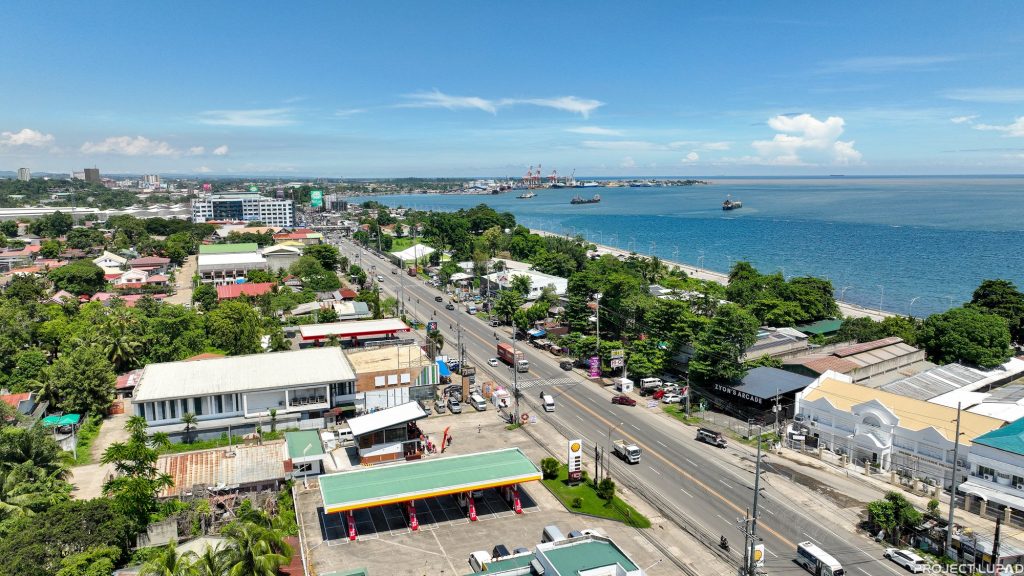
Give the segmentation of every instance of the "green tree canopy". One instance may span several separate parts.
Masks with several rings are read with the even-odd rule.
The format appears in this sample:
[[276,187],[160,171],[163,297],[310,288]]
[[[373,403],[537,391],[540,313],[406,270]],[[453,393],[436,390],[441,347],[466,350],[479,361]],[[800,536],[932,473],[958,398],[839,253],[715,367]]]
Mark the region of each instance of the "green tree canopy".
[[974,292],[970,303],[970,307],[976,307],[985,312],[999,316],[1006,320],[1013,342],[1024,342],[1024,296],[1011,281],[1004,280],[984,280]]
[[101,347],[97,345],[84,345],[73,348],[69,353],[61,354],[51,367],[48,380],[60,409],[69,413],[105,415],[114,398],[114,386],[116,382],[116,376],[113,365],[109,362]]
[[931,360],[940,364],[955,362],[963,362],[986,368],[992,368],[1001,364],[1009,359],[1012,353],[1010,346],[1010,333],[1005,319],[999,316],[985,313],[974,307],[955,308],[941,314],[933,315],[926,319],[920,331],[919,342],[925,347]]
[[334,271],[338,269],[339,259],[340,254],[337,248],[328,244],[318,244],[304,247],[303,256],[310,256],[319,261],[324,270],[330,271]]
[[260,340],[263,333],[260,317],[257,311],[250,305],[241,301],[233,300],[222,303],[214,310],[206,315],[206,327],[210,342],[214,346],[233,355],[256,353],[260,351]]
[[106,284],[103,269],[89,260],[78,260],[49,272],[49,277],[54,284],[56,288],[64,290],[76,295],[91,295],[103,289]]
[[716,315],[697,336],[693,344],[694,351],[689,363],[689,375],[699,381],[712,382],[719,381],[732,382],[742,378],[746,371],[741,359],[746,350],[756,342],[759,324],[756,318],[735,304],[727,304],[718,308]]

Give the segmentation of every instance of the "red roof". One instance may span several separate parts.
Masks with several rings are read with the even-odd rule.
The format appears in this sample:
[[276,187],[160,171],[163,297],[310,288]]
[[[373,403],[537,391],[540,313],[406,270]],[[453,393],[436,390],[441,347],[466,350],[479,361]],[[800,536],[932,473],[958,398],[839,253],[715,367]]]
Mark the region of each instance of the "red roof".
[[349,299],[355,299],[359,294],[353,290],[349,289],[341,289],[340,292],[342,299],[348,300]]
[[242,296],[259,296],[271,292],[277,283],[269,282],[255,283],[231,284],[217,287],[218,300],[236,298]]
[[902,338],[898,337],[888,337],[881,339],[857,344],[835,350],[832,354],[840,358],[857,354],[903,342]]
[[18,408],[20,403],[29,399],[32,393],[19,393],[17,394],[12,394],[0,395],[0,400],[6,403],[12,407],[16,409]]
[[120,290],[129,289],[135,289],[143,287],[146,284],[143,282],[127,282],[123,283],[115,284],[114,289]]
[[118,278],[123,275],[123,272],[118,272],[120,273],[116,273],[104,274],[104,278],[109,281],[110,280],[114,280]]
[[223,358],[225,355],[214,353],[202,353],[197,355],[187,358],[183,361],[197,361],[201,360]]
[[147,278],[146,283],[168,282],[169,277],[165,275],[154,275]]
[[141,374],[141,369],[139,370],[134,370],[117,376],[115,388],[121,390],[135,387],[137,383],[139,375]]
[[165,257],[152,256],[145,257],[134,259],[129,262],[133,267],[140,266],[162,266],[170,263],[170,259]]

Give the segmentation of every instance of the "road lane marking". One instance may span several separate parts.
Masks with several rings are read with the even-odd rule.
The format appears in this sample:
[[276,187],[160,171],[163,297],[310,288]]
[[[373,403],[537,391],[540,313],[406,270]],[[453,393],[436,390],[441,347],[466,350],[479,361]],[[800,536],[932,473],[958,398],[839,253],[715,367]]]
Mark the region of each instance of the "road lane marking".
[[692,498],[694,498],[693,494],[689,493],[689,492],[682,488],[680,488],[680,492],[681,491],[688,496]]
[[696,467],[698,465],[694,461],[688,458],[684,457],[685,460],[691,465]]
[[734,487],[733,486],[722,479],[718,479],[719,482],[726,486],[730,488]]
[[666,448],[668,448],[668,446],[659,440],[656,440],[657,443],[662,446]]
[[659,475],[662,475],[662,473],[650,466],[648,466],[650,469]]
[[[727,499],[708,485],[695,477],[677,464],[634,438],[629,437],[629,433],[623,433],[627,438],[639,447],[662,461],[675,470],[692,485],[698,486],[730,508],[738,514],[745,514],[744,509]],[[574,404],[579,408],[589,413],[597,420],[606,426],[611,426],[613,424],[570,395],[562,395],[565,400]],[[796,544],[765,523],[760,523],[760,527],[777,538],[788,547],[795,549]],[[694,462],[687,458],[690,463],[696,466]]]
[[766,547],[765,546],[765,551],[773,557],[778,559],[778,555],[776,554]]
[[715,515],[728,525],[731,526],[733,526],[733,523],[718,514]]
[[858,566],[857,569],[863,573],[869,576],[872,576],[867,571],[862,568]]
[[585,421],[582,417],[577,414],[578,415],[574,415],[582,422],[586,422]]
[[821,543],[817,540],[805,532],[803,532],[801,533],[809,539],[809,540],[813,541],[818,544],[821,545]]
[[635,429],[639,431],[642,430],[639,427],[634,424],[630,423],[629,425]]
[[773,515],[775,513],[765,507],[762,506],[761,509],[762,510],[767,513]]

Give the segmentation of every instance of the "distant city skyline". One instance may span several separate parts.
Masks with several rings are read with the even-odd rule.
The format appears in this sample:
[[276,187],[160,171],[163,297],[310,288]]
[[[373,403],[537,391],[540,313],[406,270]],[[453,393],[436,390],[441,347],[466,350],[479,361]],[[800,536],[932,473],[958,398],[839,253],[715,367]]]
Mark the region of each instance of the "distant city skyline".
[[629,7],[620,3],[361,3],[231,4],[106,2],[79,4],[14,0],[5,9],[10,25],[0,39],[0,57],[7,81],[0,95],[0,172],[67,173],[95,166],[103,173],[337,177],[518,177],[540,164],[546,177],[555,168],[561,176],[652,176],[1024,174],[1024,12],[1016,1],[969,4],[918,1],[874,6],[796,2],[782,5],[651,2]]

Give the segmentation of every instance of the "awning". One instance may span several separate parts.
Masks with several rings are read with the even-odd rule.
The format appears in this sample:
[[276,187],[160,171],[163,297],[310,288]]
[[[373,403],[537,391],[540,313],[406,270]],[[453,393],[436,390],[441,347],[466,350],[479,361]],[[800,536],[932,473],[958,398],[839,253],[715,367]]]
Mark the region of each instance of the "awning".
[[81,418],[80,414],[67,414],[59,416],[54,415],[43,418],[42,423],[45,426],[59,426],[74,425],[78,424]]
[[439,373],[440,377],[451,377],[451,372],[449,368],[444,360],[437,360],[436,362],[439,368]]
[[[987,502],[1001,504],[1017,510],[1024,510],[1024,498],[1011,494],[1006,491],[996,488],[985,486],[969,481],[958,484],[958,491],[981,498]],[[1007,490],[1013,490],[1011,486],[1006,486]]]
[[546,333],[545,329],[539,328],[535,328],[528,331],[527,333],[530,337],[537,338],[543,337]]

